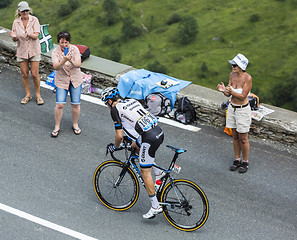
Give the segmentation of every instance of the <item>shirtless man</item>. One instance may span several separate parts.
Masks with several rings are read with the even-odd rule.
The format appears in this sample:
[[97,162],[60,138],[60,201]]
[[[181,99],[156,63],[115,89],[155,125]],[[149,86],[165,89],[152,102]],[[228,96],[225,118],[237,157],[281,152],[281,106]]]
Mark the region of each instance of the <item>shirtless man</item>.
[[[245,71],[248,64],[248,60],[243,54],[239,54],[228,62],[232,65],[232,71],[230,75],[229,82],[227,87],[225,87],[224,83],[218,84],[217,89],[225,95],[225,96],[230,97],[231,95],[231,102],[228,107],[227,117],[226,122],[226,127],[231,128],[233,137],[233,143],[235,159],[229,170],[234,171],[239,167],[239,173],[244,173],[248,170],[249,162],[248,164],[249,151],[250,145],[249,147],[248,133],[250,128],[251,120],[251,109],[249,105],[248,96],[252,88],[252,77]],[[242,155],[242,162],[241,159],[241,153]]]

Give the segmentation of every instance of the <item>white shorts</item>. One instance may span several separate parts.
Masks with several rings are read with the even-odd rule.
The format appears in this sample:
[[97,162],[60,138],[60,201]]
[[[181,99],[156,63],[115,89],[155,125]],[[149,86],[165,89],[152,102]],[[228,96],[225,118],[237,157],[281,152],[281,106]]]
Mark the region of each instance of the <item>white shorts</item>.
[[241,133],[245,133],[249,132],[250,126],[252,121],[251,116],[251,110],[250,105],[245,106],[247,107],[239,108],[233,108],[231,104],[231,102],[228,107],[226,123],[226,127],[229,128],[235,128],[237,132]]

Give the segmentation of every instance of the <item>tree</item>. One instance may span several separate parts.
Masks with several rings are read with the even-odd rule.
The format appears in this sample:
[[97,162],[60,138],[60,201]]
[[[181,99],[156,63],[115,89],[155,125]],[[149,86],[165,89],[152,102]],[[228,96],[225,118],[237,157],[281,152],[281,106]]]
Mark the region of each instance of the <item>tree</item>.
[[180,15],[175,13],[176,14],[174,14],[168,19],[167,24],[168,25],[169,25],[180,22],[182,19]]
[[58,15],[61,17],[63,17],[71,14],[75,9],[79,8],[80,4],[79,0],[67,0],[69,1],[65,4],[62,4],[58,10]]
[[118,21],[119,19],[119,9],[117,5],[115,0],[105,0],[103,3],[103,9],[105,13],[105,20],[107,25],[112,25]]
[[295,112],[297,109],[297,103],[296,105],[297,99],[297,69],[296,69],[290,78],[275,85],[272,90],[272,94],[273,98],[271,100],[273,105],[281,107],[284,105],[289,103],[292,107]]
[[80,3],[79,0],[68,0],[68,5],[72,8],[70,9],[74,10],[80,7]]
[[11,4],[11,0],[1,0],[0,3],[0,8],[4,8],[9,6]]
[[122,33],[123,36],[125,40],[131,39],[141,35],[142,33],[142,31],[140,27],[134,26],[134,21],[130,15],[123,20]]
[[151,63],[147,65],[148,70],[155,72],[166,74],[166,72],[167,70],[165,66],[161,64],[157,61],[153,62],[155,63]]
[[199,31],[198,30],[198,25],[195,18],[192,16],[185,16],[181,21],[178,28],[178,36],[177,36],[179,40],[182,44],[187,44],[193,41],[196,37]]

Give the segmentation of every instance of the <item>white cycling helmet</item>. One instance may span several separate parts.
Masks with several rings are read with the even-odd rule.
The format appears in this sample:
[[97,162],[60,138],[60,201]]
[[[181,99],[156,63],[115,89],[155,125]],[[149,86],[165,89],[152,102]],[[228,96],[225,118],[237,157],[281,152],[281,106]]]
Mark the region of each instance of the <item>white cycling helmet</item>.
[[117,88],[115,87],[109,87],[105,89],[101,94],[101,99],[104,103],[105,102],[109,99],[114,100],[112,101],[116,100],[116,96],[120,95],[119,94],[119,92]]

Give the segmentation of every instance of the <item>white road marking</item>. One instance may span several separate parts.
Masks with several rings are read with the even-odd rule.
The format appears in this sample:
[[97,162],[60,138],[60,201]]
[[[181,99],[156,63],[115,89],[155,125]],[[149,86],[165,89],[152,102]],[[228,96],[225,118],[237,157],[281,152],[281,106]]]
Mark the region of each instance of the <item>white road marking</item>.
[[[191,125],[186,125],[178,122],[174,120],[162,117],[159,118],[159,122],[160,122],[173,126],[186,130],[194,132],[197,132],[201,130],[201,128]],[[81,99],[86,101],[89,102],[103,106],[107,107],[106,106],[101,100],[101,99],[88,95],[84,94],[81,94]],[[46,82],[42,81],[41,82],[41,86],[48,89],[52,89],[54,88],[50,86],[44,83]]]
[[94,238],[67,228],[53,223],[48,221],[24,212],[8,206],[4,204],[0,203],[0,209],[4,211],[17,216],[25,219],[38,224],[54,230],[65,234],[72,237],[83,240],[98,240]]

